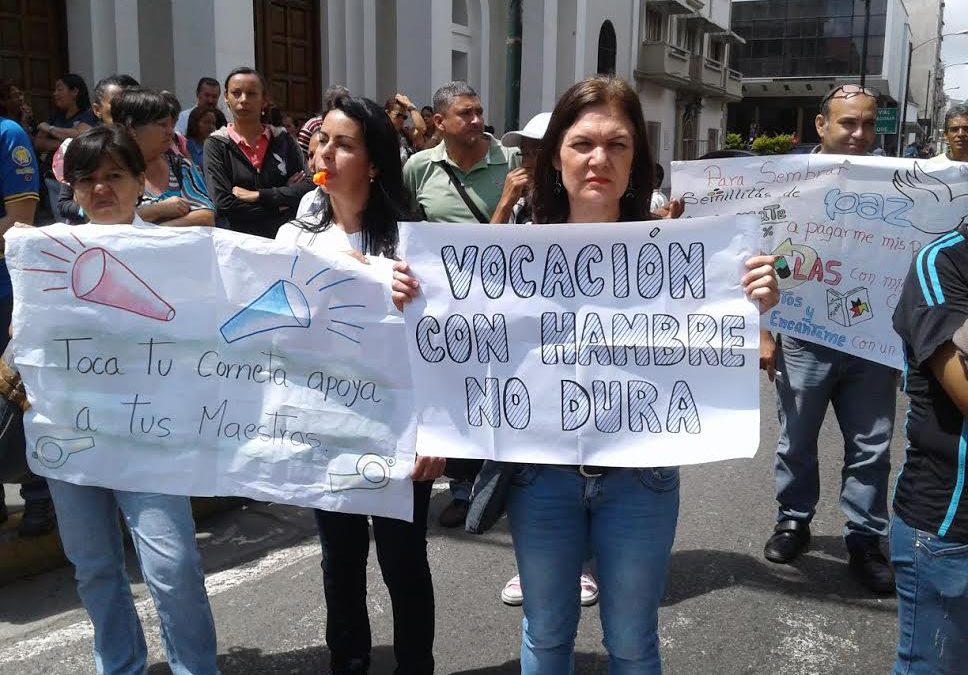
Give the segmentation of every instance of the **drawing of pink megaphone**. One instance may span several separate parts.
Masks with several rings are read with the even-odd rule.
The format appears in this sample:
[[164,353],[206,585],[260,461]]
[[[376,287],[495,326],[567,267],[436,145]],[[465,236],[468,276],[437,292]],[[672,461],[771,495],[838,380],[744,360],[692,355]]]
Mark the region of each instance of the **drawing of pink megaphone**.
[[175,315],[175,309],[164,300],[143,280],[115,256],[100,247],[87,249],[76,258],[72,272],[72,291],[78,299],[119,309],[160,321],[171,321]]

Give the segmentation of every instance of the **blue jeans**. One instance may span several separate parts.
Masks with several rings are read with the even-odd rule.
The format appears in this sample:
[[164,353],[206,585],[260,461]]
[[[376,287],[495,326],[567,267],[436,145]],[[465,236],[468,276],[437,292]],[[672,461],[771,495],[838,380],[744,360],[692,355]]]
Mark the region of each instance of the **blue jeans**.
[[679,474],[677,469],[614,469],[600,477],[584,478],[574,468],[545,465],[524,465],[515,473],[508,498],[508,515],[524,597],[524,610],[521,668],[522,675],[564,675],[574,673],[574,645],[580,613],[580,589],[578,581],[587,552],[595,558],[600,595],[600,614],[611,675],[653,675],[661,672],[657,633],[658,611],[665,584],[679,509]]
[[832,403],[844,440],[844,467],[842,472],[841,507],[847,519],[844,532],[847,542],[870,543],[872,539],[888,536],[887,494],[890,469],[890,448],[896,405],[896,371],[886,366],[784,335],[780,339],[780,349],[777,355],[776,391],[780,430],[775,463],[776,493],[779,504],[777,522],[789,519],[808,522],[813,518],[819,498],[818,436],[828,405]]
[[96,670],[99,675],[145,675],[147,651],[142,627],[135,608],[125,567],[123,540],[118,517],[119,509],[130,531],[143,576],[159,617],[162,643],[173,675],[212,675],[218,673],[216,662],[217,649],[214,624],[194,537],[195,531],[190,502],[187,497],[124,491],[77,485],[53,479],[47,479],[58,516],[58,526],[65,553],[74,566],[79,596],[93,624],[95,633],[94,650]]
[[891,523],[890,542],[891,561],[894,568],[897,592],[899,636],[894,675],[953,675],[964,672],[968,661],[968,543],[948,542],[931,533],[913,528],[895,515]]

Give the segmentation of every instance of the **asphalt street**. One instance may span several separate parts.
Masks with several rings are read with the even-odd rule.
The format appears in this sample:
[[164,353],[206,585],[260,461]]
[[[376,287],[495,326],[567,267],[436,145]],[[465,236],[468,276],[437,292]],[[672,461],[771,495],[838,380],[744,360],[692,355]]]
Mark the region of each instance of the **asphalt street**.
[[[837,422],[830,413],[821,432],[822,500],[813,525],[812,550],[794,566],[774,566],[761,557],[774,517],[772,464],[777,428],[772,386],[763,378],[760,451],[754,459],[683,468],[682,507],[665,600],[660,613],[660,636],[665,672],[670,675],[717,674],[842,675],[890,672],[896,640],[896,601],[873,597],[847,576],[838,498],[843,451]],[[328,672],[319,548],[309,510],[254,503],[202,523],[198,534],[218,630],[220,663],[223,675],[308,675]],[[484,537],[438,528],[434,518],[449,500],[441,482],[431,505],[430,556],[436,592],[436,652],[438,674],[505,675],[519,672],[520,609],[503,606],[497,595],[515,568],[506,522]],[[0,587],[0,675],[84,675],[93,672],[92,631],[74,591],[71,570],[63,569]],[[391,606],[371,548],[369,604],[373,633],[373,675],[393,673]],[[578,673],[606,673],[607,667],[597,607],[583,609],[576,650]],[[151,601],[142,584],[133,586],[150,648],[150,675],[168,675]],[[906,403],[901,393],[892,455],[895,472],[903,457],[903,414]],[[135,564],[128,564],[132,578],[140,581]]]

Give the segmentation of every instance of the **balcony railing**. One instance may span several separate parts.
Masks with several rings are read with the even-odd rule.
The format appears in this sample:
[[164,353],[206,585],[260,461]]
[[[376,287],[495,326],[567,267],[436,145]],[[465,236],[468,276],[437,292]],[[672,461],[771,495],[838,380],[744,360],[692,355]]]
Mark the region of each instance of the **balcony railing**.
[[743,97],[742,86],[742,74],[738,71],[731,69],[727,69],[726,78],[726,85],[725,87],[727,96],[738,100]]
[[685,50],[665,42],[655,41],[645,41],[640,47],[639,52],[638,65],[635,72],[636,77],[662,84],[687,84],[690,78],[690,53]]
[[701,88],[706,95],[722,95],[725,89],[725,79],[726,67],[720,62],[705,56],[693,54],[690,59],[690,78],[694,86]]
[[674,15],[685,14],[690,14],[702,8],[705,4],[700,0],[650,0],[647,4],[647,8],[661,13]]

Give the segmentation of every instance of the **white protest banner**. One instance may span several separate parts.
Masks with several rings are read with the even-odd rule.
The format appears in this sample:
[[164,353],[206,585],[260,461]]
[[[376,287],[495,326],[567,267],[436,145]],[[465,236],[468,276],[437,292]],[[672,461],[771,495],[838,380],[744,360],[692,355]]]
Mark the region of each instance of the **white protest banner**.
[[13,325],[16,358],[32,407],[25,419],[30,466],[36,473],[80,484],[184,495],[234,495],[332,510],[411,519],[414,422],[409,370],[398,358],[406,337],[402,317],[392,315],[389,303],[390,261],[374,259],[366,266],[341,251],[325,257],[268,240],[216,229],[139,226],[53,226],[35,229],[17,228],[7,232],[6,252],[15,294]]
[[[776,264],[782,296],[780,305],[763,317],[763,326],[770,331],[793,336],[900,369],[903,355],[900,341],[892,327],[892,315],[913,256],[924,250],[923,261],[926,271],[931,265],[931,250],[924,247],[957,227],[968,212],[968,165],[942,161],[814,154],[673,162],[672,193],[683,198],[686,217],[728,213],[749,213],[759,215],[762,250],[783,256]],[[931,283],[929,270],[922,283]]]
[[421,294],[405,311],[418,417],[417,446],[426,454],[523,462],[641,467],[687,464],[754,455],[759,441],[758,311],[744,296],[739,283],[755,232],[757,219],[730,217],[636,223],[546,225],[408,224],[403,227],[404,256],[420,284]]

